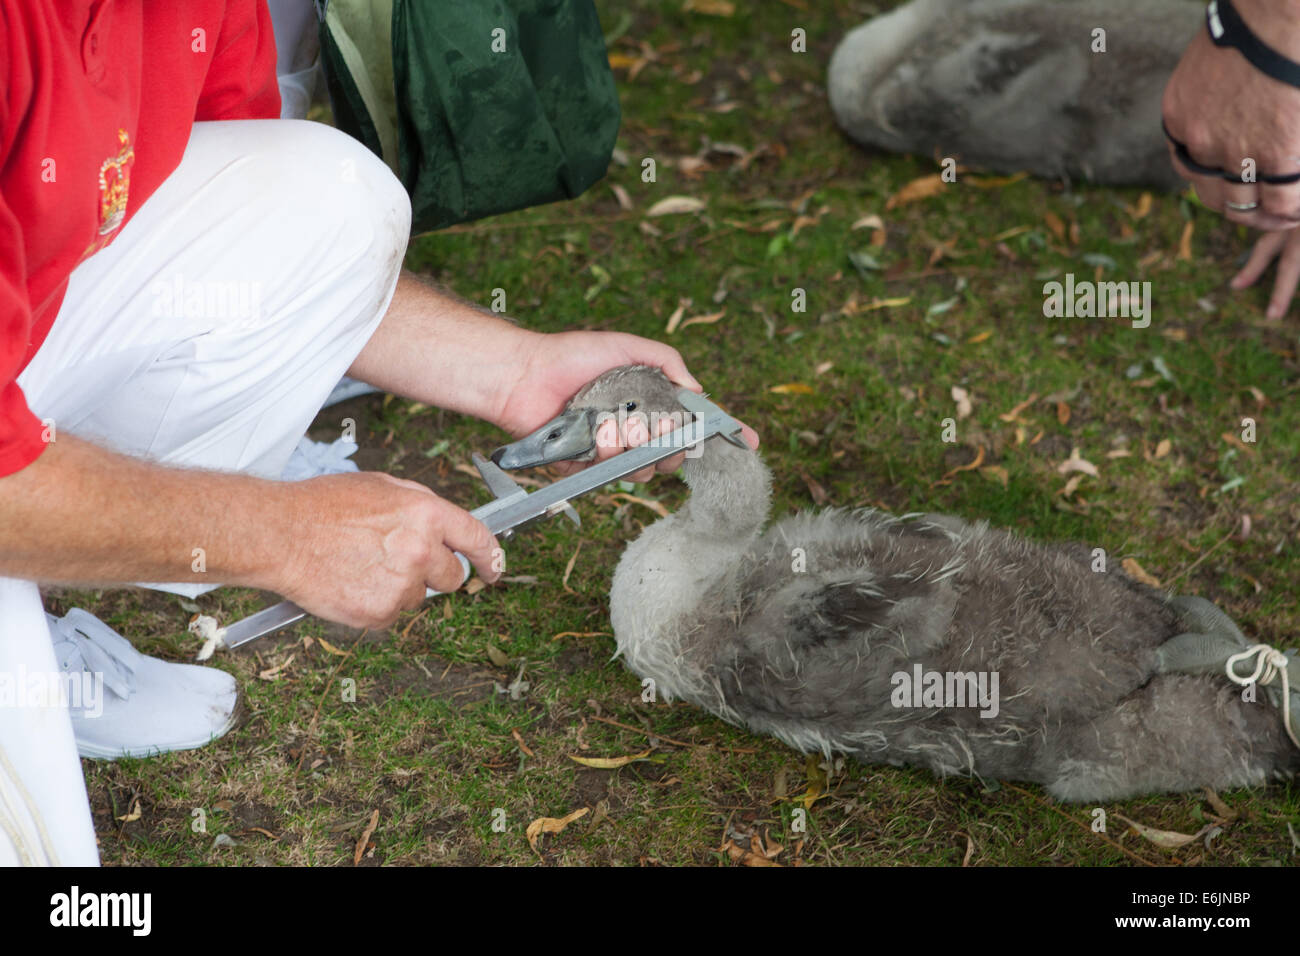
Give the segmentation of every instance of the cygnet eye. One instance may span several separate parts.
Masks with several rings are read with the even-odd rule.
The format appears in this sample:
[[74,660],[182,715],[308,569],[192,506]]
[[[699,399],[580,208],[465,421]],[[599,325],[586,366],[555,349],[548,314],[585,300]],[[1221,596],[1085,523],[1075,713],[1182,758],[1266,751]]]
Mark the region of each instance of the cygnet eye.
[[637,402],[631,401],[626,403],[625,407],[626,411],[631,412],[636,410],[637,406]]

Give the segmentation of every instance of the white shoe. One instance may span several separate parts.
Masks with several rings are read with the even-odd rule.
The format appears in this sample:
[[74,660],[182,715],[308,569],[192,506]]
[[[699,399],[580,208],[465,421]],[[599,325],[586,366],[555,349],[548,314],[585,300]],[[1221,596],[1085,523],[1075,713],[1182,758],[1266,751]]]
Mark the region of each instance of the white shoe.
[[140,653],[127,640],[85,610],[74,608],[63,619],[47,614],[56,659],[63,674],[78,751],[82,757],[111,760],[123,757],[144,757],[164,752],[199,748],[224,735],[236,724],[239,700],[238,684],[232,676],[218,669],[163,661]]

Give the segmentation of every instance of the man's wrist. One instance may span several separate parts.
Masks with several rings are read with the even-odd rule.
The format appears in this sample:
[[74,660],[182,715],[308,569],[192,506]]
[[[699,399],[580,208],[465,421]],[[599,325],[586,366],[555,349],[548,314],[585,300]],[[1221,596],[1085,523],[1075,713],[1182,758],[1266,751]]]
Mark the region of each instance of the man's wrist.
[[1300,62],[1300,0],[1232,0],[1233,5],[1249,29],[1262,42],[1284,56]]
[[512,419],[512,411],[520,405],[515,393],[522,383],[526,383],[530,376],[532,364],[548,338],[547,334],[520,328],[514,325],[504,348],[504,360],[497,365],[500,372],[498,380],[490,390],[486,414],[477,416],[512,433],[520,424]]

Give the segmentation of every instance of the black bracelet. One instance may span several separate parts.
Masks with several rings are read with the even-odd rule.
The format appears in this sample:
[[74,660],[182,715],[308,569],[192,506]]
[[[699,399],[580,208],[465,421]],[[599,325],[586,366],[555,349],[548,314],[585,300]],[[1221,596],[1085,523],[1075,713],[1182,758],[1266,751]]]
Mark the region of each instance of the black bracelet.
[[1260,40],[1250,29],[1235,9],[1231,0],[1212,0],[1207,7],[1206,16],[1207,29],[1213,42],[1218,46],[1235,47],[1257,69],[1278,81],[1300,88],[1300,65],[1279,53]]
[[[1190,155],[1187,146],[1172,135],[1162,118],[1162,129],[1166,137],[1173,146],[1179,162],[1192,172],[1202,176],[1218,177],[1232,183],[1241,184],[1245,183],[1240,174],[1226,171],[1218,167],[1207,167],[1196,162]],[[1273,175],[1258,174],[1255,179],[1256,184],[1285,185],[1300,182],[1300,172],[1290,174]]]

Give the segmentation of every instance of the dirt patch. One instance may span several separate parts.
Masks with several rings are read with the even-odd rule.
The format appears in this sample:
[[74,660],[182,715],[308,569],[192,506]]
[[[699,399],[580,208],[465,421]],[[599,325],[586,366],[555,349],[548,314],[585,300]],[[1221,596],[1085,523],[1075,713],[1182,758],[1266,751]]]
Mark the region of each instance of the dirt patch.
[[571,787],[569,805],[574,806],[584,806],[595,807],[597,803],[608,798],[613,771],[587,768],[579,768],[575,774],[573,787]]
[[[580,672],[595,671],[606,665],[608,661],[608,653],[596,653],[589,647],[585,645],[576,645],[565,648],[553,661],[552,665],[556,671],[566,676]],[[588,641],[607,640],[604,638],[582,638],[581,640]]]
[[128,784],[113,781],[100,788],[96,788],[89,793],[92,815],[96,832],[102,841],[115,840],[125,844],[138,843],[149,844],[161,836],[157,829],[158,814],[153,799]]
[[480,702],[494,696],[494,683],[504,682],[500,673],[473,666],[453,664],[430,656],[422,661],[424,668],[411,664],[406,664],[377,679],[380,686],[384,688],[387,697],[400,697],[408,694],[418,697],[433,697],[462,705]]

